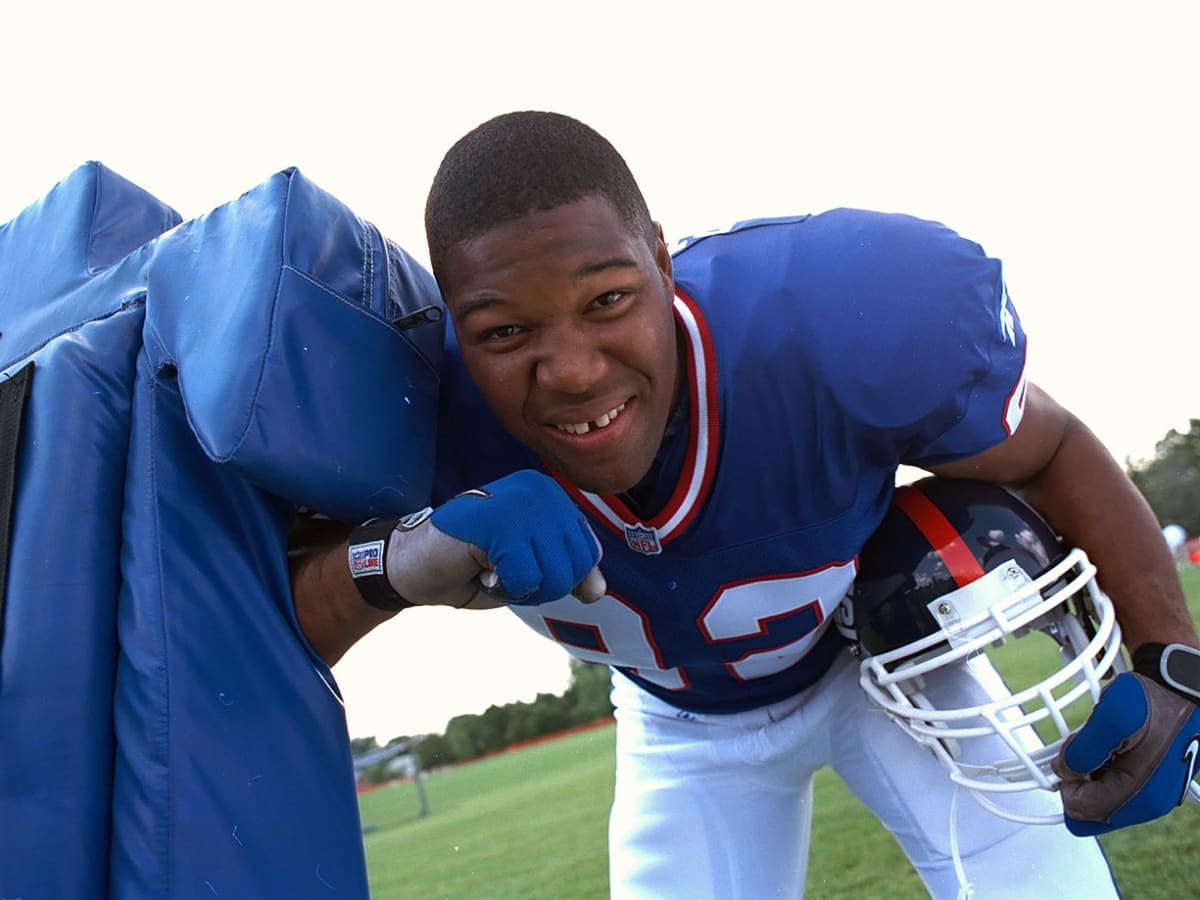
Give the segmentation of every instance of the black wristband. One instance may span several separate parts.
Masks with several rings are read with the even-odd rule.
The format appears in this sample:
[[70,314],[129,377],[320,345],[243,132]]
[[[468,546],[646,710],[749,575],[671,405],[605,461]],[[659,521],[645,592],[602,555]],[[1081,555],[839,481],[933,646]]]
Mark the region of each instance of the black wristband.
[[1167,687],[1160,670],[1160,661],[1165,645],[1161,643],[1149,642],[1139,646],[1131,654],[1132,670]]
[[395,612],[415,605],[393,589],[387,577],[386,570],[387,548],[393,534],[403,520],[392,518],[374,518],[354,528],[349,537],[348,560],[349,571],[363,600],[371,606],[384,611]]
[[1177,644],[1146,643],[1138,647],[1131,655],[1134,671],[1145,676],[1194,703],[1200,704],[1200,653],[1192,648]]

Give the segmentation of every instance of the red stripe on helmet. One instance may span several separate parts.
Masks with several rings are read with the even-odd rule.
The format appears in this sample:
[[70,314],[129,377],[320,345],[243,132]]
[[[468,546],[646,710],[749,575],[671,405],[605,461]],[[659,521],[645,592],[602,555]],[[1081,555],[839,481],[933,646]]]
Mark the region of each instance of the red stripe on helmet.
[[962,587],[976,580],[985,574],[978,560],[968,547],[957,530],[934,503],[919,490],[913,487],[906,486],[897,489],[893,499],[894,504],[911,520],[941,559],[957,585]]

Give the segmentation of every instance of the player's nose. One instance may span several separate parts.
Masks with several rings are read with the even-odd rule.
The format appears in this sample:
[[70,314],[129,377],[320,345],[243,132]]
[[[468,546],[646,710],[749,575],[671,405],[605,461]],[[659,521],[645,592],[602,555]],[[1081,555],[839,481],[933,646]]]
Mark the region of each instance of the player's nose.
[[589,333],[586,326],[567,325],[545,331],[540,337],[539,353],[536,374],[538,386],[547,390],[572,394],[586,393],[603,378],[607,368],[606,356]]

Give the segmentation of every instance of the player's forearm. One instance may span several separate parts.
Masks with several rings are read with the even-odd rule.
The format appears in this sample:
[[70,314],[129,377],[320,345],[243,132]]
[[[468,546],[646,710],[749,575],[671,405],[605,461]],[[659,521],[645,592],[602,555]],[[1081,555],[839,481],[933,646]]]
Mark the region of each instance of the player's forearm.
[[1179,643],[1199,646],[1175,567],[1152,509],[1099,440],[1077,419],[1069,416],[1057,449],[1041,472],[1020,486],[1020,492],[1070,544],[1084,548],[1098,568],[1098,581],[1114,602],[1126,645],[1132,649],[1146,642]]
[[394,616],[395,612],[381,610],[366,604],[350,576],[347,564],[347,542],[330,547],[313,550],[292,561],[291,572],[293,598],[299,623],[309,643],[327,664],[332,666],[359,640],[376,627]]

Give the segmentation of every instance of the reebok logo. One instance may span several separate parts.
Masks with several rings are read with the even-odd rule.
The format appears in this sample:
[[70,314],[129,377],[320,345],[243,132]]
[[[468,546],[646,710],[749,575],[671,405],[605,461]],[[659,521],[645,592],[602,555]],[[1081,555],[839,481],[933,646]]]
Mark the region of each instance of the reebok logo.
[[1004,338],[1015,347],[1017,346],[1017,338],[1015,330],[1015,316],[1012,309],[1009,296],[1006,285],[1003,288],[1002,301],[1000,311],[1000,319],[1001,331]]

